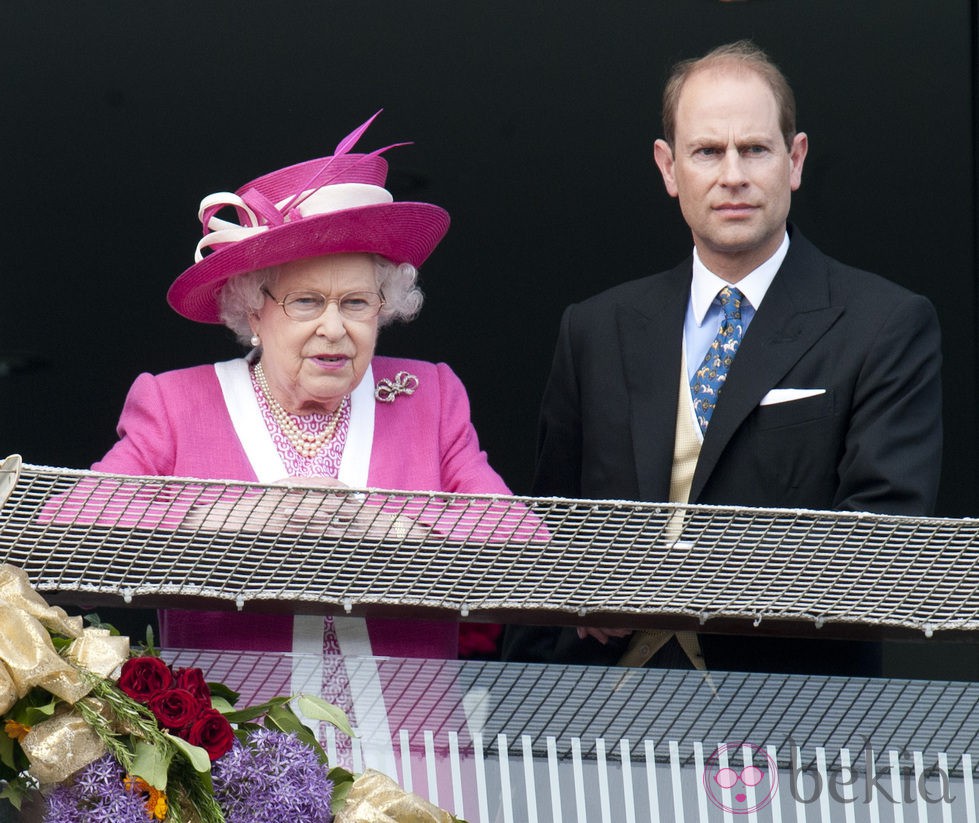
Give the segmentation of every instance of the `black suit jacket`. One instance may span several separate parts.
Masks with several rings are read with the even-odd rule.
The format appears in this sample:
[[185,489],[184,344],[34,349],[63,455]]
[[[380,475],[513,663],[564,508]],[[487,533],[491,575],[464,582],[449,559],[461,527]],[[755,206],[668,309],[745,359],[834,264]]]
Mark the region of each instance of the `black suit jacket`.
[[[690,492],[690,503],[854,510],[915,515],[932,514],[939,480],[941,448],[940,332],[935,312],[928,300],[877,276],[846,266],[824,255],[792,228],[789,251],[743,338],[705,436]],[[565,310],[552,369],[542,403],[534,494],[659,502],[669,500],[681,362],[683,327],[692,274],[692,258],[672,270],[621,285]],[[565,636],[558,660],[614,662],[621,649],[597,650]],[[554,639],[528,644],[508,640],[505,655],[515,659],[556,659],[548,650]],[[776,388],[824,389],[824,394],[784,403],[760,405],[767,392]],[[709,666],[713,664],[707,642],[704,651]]]

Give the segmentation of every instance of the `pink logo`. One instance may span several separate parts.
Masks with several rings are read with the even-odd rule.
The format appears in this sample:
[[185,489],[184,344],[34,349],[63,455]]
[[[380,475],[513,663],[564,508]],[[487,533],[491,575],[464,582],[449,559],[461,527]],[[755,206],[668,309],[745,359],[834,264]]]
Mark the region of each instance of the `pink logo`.
[[[771,803],[778,789],[778,776],[777,765],[764,749],[745,742],[723,744],[717,748],[706,761],[703,777],[703,784],[708,797],[714,805],[726,812],[739,815],[749,814],[758,811]],[[750,756],[745,764],[745,752]]]

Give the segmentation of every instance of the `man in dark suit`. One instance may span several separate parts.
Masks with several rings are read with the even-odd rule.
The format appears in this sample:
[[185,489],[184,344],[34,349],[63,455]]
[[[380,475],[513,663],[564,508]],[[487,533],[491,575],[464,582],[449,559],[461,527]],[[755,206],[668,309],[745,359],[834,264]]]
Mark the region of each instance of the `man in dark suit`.
[[[863,511],[915,515],[931,514],[936,499],[941,453],[940,336],[935,312],[926,298],[825,256],[787,222],[792,192],[800,187],[809,138],[796,130],[794,97],[783,75],[764,53],[743,40],[676,66],[663,94],[664,139],[655,141],[654,156],[669,195],[676,198],[694,239],[694,255],[672,270],[621,285],[565,310],[542,406],[534,494],[573,497]],[[665,635],[658,652],[643,640],[646,654],[638,653],[632,632],[509,627],[504,646],[505,658],[542,661],[679,666],[700,665],[697,637]],[[874,674],[879,670],[879,647],[869,644],[773,639],[739,639],[699,636],[708,668],[829,673]]]

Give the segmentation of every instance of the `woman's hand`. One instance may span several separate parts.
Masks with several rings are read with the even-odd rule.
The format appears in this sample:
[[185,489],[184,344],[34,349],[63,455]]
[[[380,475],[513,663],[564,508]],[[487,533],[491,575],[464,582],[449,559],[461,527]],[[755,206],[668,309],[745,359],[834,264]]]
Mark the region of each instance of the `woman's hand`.
[[607,644],[611,638],[620,638],[629,636],[633,633],[633,629],[614,628],[576,627],[578,638],[583,639],[590,636],[603,645]]
[[338,488],[349,488],[349,486],[336,478],[321,476],[299,477],[301,476],[290,476],[274,482],[272,485],[281,486],[286,486]]
[[249,489],[232,500],[222,497],[210,505],[194,507],[184,519],[183,526],[204,531],[233,531],[294,534],[318,532],[335,537],[392,541],[421,540],[429,536],[430,529],[404,515],[385,511],[383,506],[367,503],[362,495],[321,493],[309,487],[321,487],[325,489],[347,489],[346,485],[334,478],[318,477],[290,477],[276,482],[270,488],[260,491]]

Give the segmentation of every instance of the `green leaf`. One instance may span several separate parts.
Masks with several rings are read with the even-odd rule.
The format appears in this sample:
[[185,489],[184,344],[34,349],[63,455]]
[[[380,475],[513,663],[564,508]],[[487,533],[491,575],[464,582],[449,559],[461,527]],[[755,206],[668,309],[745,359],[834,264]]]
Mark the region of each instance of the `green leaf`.
[[131,651],[134,656],[150,656],[159,657],[159,652],[155,647],[154,633],[151,624],[146,626],[145,639],[139,643],[131,642]]
[[131,771],[133,775],[140,777],[152,786],[161,791],[166,791],[167,777],[171,759],[159,746],[155,746],[141,740],[136,740],[134,747],[135,756]]
[[230,714],[234,712],[234,706],[224,698],[219,696],[211,695],[211,704],[213,708],[225,715]]
[[246,743],[248,735],[263,727],[259,724],[253,723],[241,723],[234,726],[234,733],[240,742]]
[[231,712],[225,714],[226,719],[233,724],[249,721],[262,716],[274,709],[287,704],[291,698],[287,697],[276,697],[264,703]]
[[11,709],[4,715],[4,719],[13,719],[20,723],[27,725],[26,719],[30,710],[36,708],[43,708],[44,716],[51,716],[60,701],[42,688],[34,688],[24,697],[17,701]]
[[210,778],[211,761],[206,750],[200,747],[195,746],[180,738],[169,734],[166,736],[187,759],[198,773],[202,775],[207,775],[208,782]]
[[316,696],[300,694],[298,698],[298,708],[302,714],[311,719],[328,722],[353,739],[355,734],[345,713],[334,705]]
[[21,808],[23,800],[30,788],[25,778],[18,778],[8,782],[0,792],[0,800],[6,800],[19,811]]
[[14,759],[15,753],[15,741],[4,732],[0,731],[0,762],[12,769],[16,769],[16,764]]
[[237,704],[240,695],[222,683],[214,682],[207,683],[213,702],[215,698],[220,698],[224,700],[232,706]]
[[93,628],[107,630],[111,636],[119,636],[120,632],[115,626],[110,623],[102,621],[98,613],[91,613],[84,616],[84,620]]
[[271,708],[266,715],[265,725],[270,728],[274,728],[285,733],[290,734],[302,735],[303,732],[310,733],[310,731],[302,722],[294,712],[287,706],[280,706]]
[[341,766],[337,766],[329,770],[328,777],[335,785],[346,784],[352,784],[355,778],[353,773]]
[[24,706],[20,712],[19,711],[15,717],[13,711],[11,714],[17,721],[28,727],[32,727],[49,718],[54,714],[58,701],[55,699],[48,703],[38,706]]
[[354,775],[341,767],[335,767],[329,771],[328,778],[333,782],[334,787],[331,799],[331,809],[335,815],[343,806],[349,793],[354,781]]

